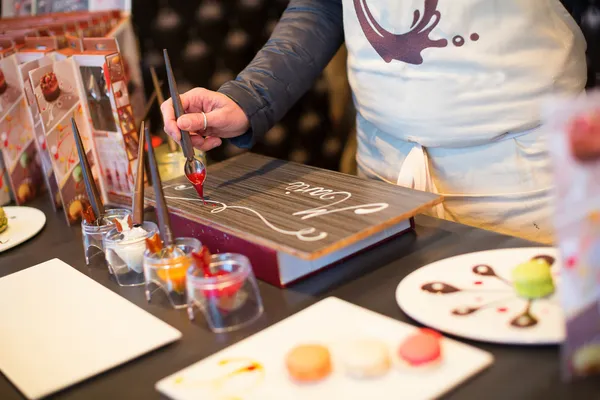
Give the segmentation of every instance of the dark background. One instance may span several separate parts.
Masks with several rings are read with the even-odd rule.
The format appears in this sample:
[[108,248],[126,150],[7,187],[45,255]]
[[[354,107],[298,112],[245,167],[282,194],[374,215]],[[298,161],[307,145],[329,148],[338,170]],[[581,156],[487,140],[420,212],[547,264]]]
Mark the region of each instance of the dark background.
[[[153,0],[133,0],[133,21],[139,40],[142,56],[142,68],[146,89],[149,95],[152,88],[149,66],[156,66],[160,78],[165,80],[162,56],[162,48],[168,48],[180,93],[199,86],[215,90],[224,82],[234,78],[252,59],[256,53],[267,41],[274,27],[287,5],[287,0],[184,0],[175,1]],[[341,133],[334,129],[329,113],[329,95],[327,82],[323,77],[267,136],[253,151],[262,154],[282,159],[287,159],[320,167],[337,170],[348,131]],[[208,153],[211,161],[222,160],[240,152],[236,147],[226,144]],[[162,125],[156,108],[152,116],[153,127]]]
[[[252,59],[255,54],[268,39],[275,24],[287,5],[287,0],[133,0],[133,22],[140,41],[145,85],[148,92],[152,86],[148,67],[154,65],[162,72],[162,48],[169,49],[181,92],[199,86],[215,90],[225,81],[234,78]],[[343,149],[353,128],[353,123],[346,121],[332,121],[329,110],[330,91],[328,83],[323,77],[253,151],[261,154],[330,169],[338,170]],[[600,76],[600,56],[596,50],[599,36],[600,16],[600,0],[561,0],[582,27],[588,41],[589,87],[593,87]],[[239,150],[229,144],[209,152],[210,161],[219,161],[236,154]],[[153,123],[161,126],[157,109],[152,115]],[[354,116],[345,115],[350,122]],[[346,75],[342,67],[338,73]]]
[[[162,48],[168,48],[181,93],[198,86],[216,90],[225,81],[234,78],[252,59],[256,53],[268,39],[277,21],[290,0],[132,0],[133,25],[140,43],[142,69],[147,96],[151,93],[152,84],[149,67],[155,66],[160,77],[165,81],[162,53]],[[330,106],[331,97],[344,104],[350,100],[346,93],[338,93],[323,76],[277,126],[268,133],[262,142],[253,149],[256,153],[339,171],[342,154],[348,140],[353,134],[353,110],[349,103],[348,112],[333,121]],[[594,87],[600,80],[600,53],[597,48],[600,37],[600,0],[560,0],[581,26],[588,43],[588,87]],[[209,161],[220,161],[237,154],[241,151],[230,144],[210,151]],[[162,126],[157,106],[151,114],[152,126],[156,127],[157,134]],[[344,66],[339,64],[334,71],[334,75],[345,76]]]

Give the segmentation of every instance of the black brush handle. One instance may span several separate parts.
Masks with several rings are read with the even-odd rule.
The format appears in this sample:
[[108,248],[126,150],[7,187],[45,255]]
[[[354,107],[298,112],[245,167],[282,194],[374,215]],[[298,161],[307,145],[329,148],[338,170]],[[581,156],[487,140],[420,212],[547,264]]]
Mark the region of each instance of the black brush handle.
[[149,128],[143,119],[140,126],[138,145],[138,155],[137,166],[132,199],[132,221],[134,225],[141,225],[144,221],[144,202],[145,160],[145,153],[144,149],[145,143],[145,131]]
[[[163,104],[165,100],[162,91],[161,83],[159,81],[154,67],[150,68],[153,84],[159,105],[159,108]],[[171,137],[167,135],[168,144],[170,153],[173,153],[177,151],[177,145]]]
[[[177,86],[171,65],[168,53],[166,49],[163,50],[170,93],[176,117],[178,119],[185,114],[185,113],[178,91]],[[182,130],[180,128],[181,138],[181,145],[184,156],[189,160],[193,159],[195,155],[190,135],[188,131]]]
[[160,233],[165,247],[169,246],[173,244],[173,239],[168,210],[165,199],[158,167],[153,147],[151,144],[151,140],[150,131],[147,126],[144,133],[146,139],[146,143],[148,143],[148,157],[153,188],[154,188],[156,204],[156,211]]
[[82,141],[77,125],[74,118],[71,118],[71,122],[76,146],[79,157],[81,167],[86,191],[92,208],[97,219],[101,218],[105,213],[105,209],[101,199],[100,195],[96,186]]

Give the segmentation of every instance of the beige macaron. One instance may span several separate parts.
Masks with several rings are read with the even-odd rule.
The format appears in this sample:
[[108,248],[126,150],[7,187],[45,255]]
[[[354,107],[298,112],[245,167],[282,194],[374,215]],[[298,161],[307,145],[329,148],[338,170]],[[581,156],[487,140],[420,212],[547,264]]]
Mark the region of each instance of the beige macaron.
[[351,377],[361,379],[378,377],[387,373],[391,366],[391,360],[389,350],[385,343],[375,339],[364,338],[348,342],[339,353],[339,359],[346,373]]

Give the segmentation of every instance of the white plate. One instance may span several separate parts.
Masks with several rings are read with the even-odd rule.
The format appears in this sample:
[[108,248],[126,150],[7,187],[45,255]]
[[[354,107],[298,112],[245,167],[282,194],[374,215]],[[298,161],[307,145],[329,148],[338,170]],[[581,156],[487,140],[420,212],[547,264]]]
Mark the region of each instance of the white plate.
[[99,284],[58,259],[54,259],[4,277],[0,281],[0,370],[28,399],[38,399],[75,384],[177,340],[182,336],[180,332],[107,288]]
[[4,232],[0,233],[0,253],[16,246],[30,239],[39,233],[46,223],[46,217],[44,213],[34,208],[21,206],[17,207],[3,207],[8,219],[8,227]]
[[[336,298],[330,297],[236,344],[158,382],[155,388],[165,395],[176,400],[238,399],[273,400],[339,399],[354,400],[401,398],[414,400],[436,398],[452,389],[493,363],[493,355],[470,346],[449,339],[443,338],[444,360],[438,367],[424,371],[402,371],[396,367],[380,378],[369,380],[357,380],[347,377],[337,362],[336,353],[346,340],[364,337],[376,338],[388,344],[391,357],[402,340],[415,331],[415,327],[381,315]],[[295,345],[315,342],[327,345],[333,354],[333,373],[323,381],[315,384],[297,384],[290,380],[284,366],[285,355]],[[244,369],[254,362],[263,367],[250,371]],[[230,360],[226,365],[220,363]]]
[[[564,319],[558,296],[558,291],[548,298],[533,301],[528,313],[538,321],[535,325],[527,327],[518,327],[511,324],[514,319],[525,314],[528,307],[528,301],[518,297],[510,282],[511,272],[517,265],[539,255],[547,255],[556,259],[552,267],[552,271],[558,288],[558,273],[560,269],[557,250],[551,248],[523,248],[519,249],[502,249],[466,254],[442,260],[420,268],[401,281],[396,290],[396,300],[403,311],[413,319],[427,326],[453,335],[481,341],[509,344],[556,344],[562,342],[565,336]],[[452,286],[461,290],[451,293],[434,293],[440,284]],[[466,315],[457,315],[453,312],[464,313],[467,308],[478,308],[478,310]],[[476,274],[475,266],[482,266]]]

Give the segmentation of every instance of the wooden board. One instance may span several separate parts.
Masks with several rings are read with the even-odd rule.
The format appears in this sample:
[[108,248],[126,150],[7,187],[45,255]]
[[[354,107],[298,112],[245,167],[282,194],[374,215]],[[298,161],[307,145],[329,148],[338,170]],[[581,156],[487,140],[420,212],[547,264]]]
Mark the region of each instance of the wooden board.
[[[350,245],[396,225],[442,201],[438,195],[408,189],[384,183],[247,153],[209,167],[205,187],[205,193],[208,204],[204,206],[185,176],[163,184],[166,201],[171,212],[252,242],[308,260],[313,260]],[[154,205],[154,193],[152,189],[146,189],[146,198]]]

